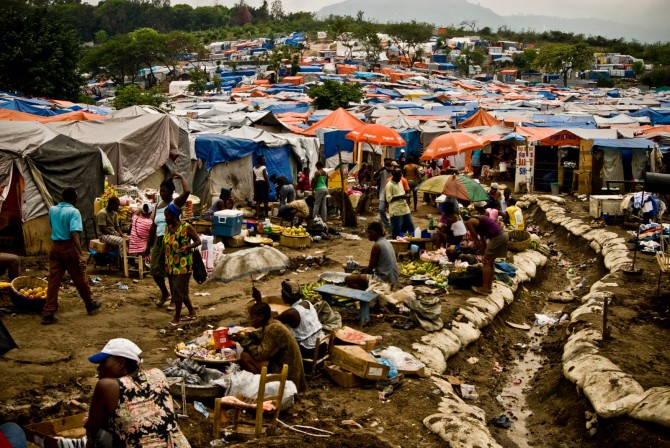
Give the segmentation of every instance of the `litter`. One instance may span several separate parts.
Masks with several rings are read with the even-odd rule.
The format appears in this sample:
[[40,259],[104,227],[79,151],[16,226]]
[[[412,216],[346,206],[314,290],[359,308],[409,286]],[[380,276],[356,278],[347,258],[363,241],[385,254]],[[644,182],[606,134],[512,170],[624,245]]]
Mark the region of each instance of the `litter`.
[[471,357],[467,359],[467,361],[468,363],[473,365],[478,363],[479,362],[479,358],[475,357]]
[[532,328],[527,324],[519,324],[508,321],[506,321],[506,324],[513,328],[528,331]]
[[119,282],[114,285],[117,286],[119,290],[128,290],[129,288],[127,284],[124,284]]
[[346,240],[355,241],[359,241],[362,239],[357,235],[341,232],[340,233],[341,237],[345,239]]
[[193,296],[207,296],[211,295],[210,293],[206,292],[198,292],[193,294],[195,295]]
[[493,371],[498,372],[498,373],[503,372],[503,368],[500,366],[499,362],[495,362],[493,366]]
[[194,400],[193,405],[196,411],[200,412],[205,418],[208,418],[209,414],[209,413],[205,407],[201,402],[195,401]]
[[93,284],[97,284],[101,282],[103,280],[99,277],[94,277],[90,279]]
[[535,318],[536,318],[534,325],[540,327],[546,326],[550,326],[558,322],[558,319],[554,318],[555,317],[550,317],[544,314],[535,314]]
[[473,385],[462,384],[460,385],[461,395],[463,399],[466,399],[473,400],[477,400],[479,397],[475,390],[475,386]]
[[503,428],[506,429],[510,428],[512,425],[512,421],[504,414],[503,414],[498,417],[490,420],[490,423],[497,427]]

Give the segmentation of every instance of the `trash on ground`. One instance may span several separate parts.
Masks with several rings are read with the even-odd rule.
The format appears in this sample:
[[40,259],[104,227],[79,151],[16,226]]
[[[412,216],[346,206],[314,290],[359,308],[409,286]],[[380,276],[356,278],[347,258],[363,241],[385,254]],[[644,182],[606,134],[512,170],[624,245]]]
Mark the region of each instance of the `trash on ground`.
[[475,357],[471,357],[467,359],[467,361],[468,363],[473,365],[478,363],[479,362],[479,358]]
[[477,400],[479,397],[477,393],[476,394],[475,385],[462,384],[460,385],[461,395],[463,399],[473,400]]
[[490,420],[490,423],[497,427],[503,428],[506,429],[510,428],[512,425],[512,421],[504,414],[503,414],[498,417],[494,418]]
[[525,324],[518,324],[513,322],[507,321],[506,320],[506,324],[513,328],[518,329],[529,331],[531,328],[528,324],[524,323]]

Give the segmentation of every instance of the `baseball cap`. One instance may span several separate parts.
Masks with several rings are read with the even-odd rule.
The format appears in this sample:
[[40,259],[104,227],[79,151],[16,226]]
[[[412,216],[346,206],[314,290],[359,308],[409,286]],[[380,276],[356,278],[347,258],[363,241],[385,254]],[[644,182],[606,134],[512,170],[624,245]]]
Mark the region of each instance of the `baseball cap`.
[[498,183],[494,183],[496,182],[490,184],[490,188],[494,189],[498,189],[499,187]]
[[110,356],[117,356],[140,362],[139,355],[143,352],[137,345],[128,339],[120,338],[116,338],[110,340],[103,348],[100,352],[93,355],[88,358],[89,361],[97,364],[102,362]]
[[144,214],[148,214],[152,212],[153,210],[153,205],[150,203],[146,202],[142,204],[142,211]]

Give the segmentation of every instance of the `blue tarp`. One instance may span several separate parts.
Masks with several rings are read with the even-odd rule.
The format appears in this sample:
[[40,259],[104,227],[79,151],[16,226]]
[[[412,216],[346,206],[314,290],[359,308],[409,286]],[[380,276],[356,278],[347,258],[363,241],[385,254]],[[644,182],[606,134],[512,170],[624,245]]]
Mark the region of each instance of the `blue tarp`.
[[537,94],[538,95],[550,100],[553,100],[557,98],[557,97],[558,96],[554,95],[548,91],[541,90],[536,92]]
[[633,138],[631,139],[594,139],[591,152],[593,153],[593,149],[597,147],[611,149],[651,149],[657,144],[650,140],[642,138]]
[[[266,166],[268,173],[268,180],[272,175],[281,176],[286,176],[292,183],[293,180],[289,158],[291,151],[290,146],[275,147],[271,148],[263,147],[256,151],[255,158],[261,155],[265,156],[266,162]],[[270,201],[276,201],[276,192],[273,183],[270,182],[271,191],[270,194]],[[251,170],[252,167],[248,168]]]
[[294,87],[275,87],[267,89],[264,91],[269,95],[274,95],[283,92],[288,92],[303,93],[304,91],[304,87],[299,87],[292,85]]
[[299,66],[299,72],[308,73],[317,73],[322,72],[322,67],[320,66]]
[[459,113],[465,113],[472,110],[476,109],[476,107],[472,107],[468,105],[464,106],[442,106],[434,107],[431,109],[419,109],[415,111],[410,111],[409,115],[422,116],[432,116],[449,115],[453,115]]
[[93,106],[87,105],[86,106],[74,105],[69,108],[70,110],[75,111],[83,110],[83,111],[101,115],[107,115],[111,112],[110,111]]
[[391,98],[398,98],[402,96],[397,92],[396,91],[391,89],[375,88],[370,90],[370,93],[386,95],[390,97]]
[[593,123],[578,123],[580,122],[572,123],[561,122],[559,121],[555,122],[550,122],[538,123],[524,122],[523,126],[527,127],[550,128],[563,128],[567,127],[572,128],[591,129],[595,129],[598,127]]
[[196,158],[205,160],[207,170],[210,171],[216,164],[228,162],[242,158],[248,155],[261,150],[262,145],[252,140],[227,137],[222,135],[197,135],[195,143]]
[[354,144],[353,140],[346,139],[344,136],[351,131],[345,131],[335,130],[324,133],[324,158],[327,159],[338,154],[337,153],[338,144],[341,151],[346,152],[353,152]]
[[396,152],[401,149],[405,149],[407,156],[411,155],[418,154],[421,147],[420,137],[422,133],[417,130],[413,129],[408,129],[404,131],[399,131],[399,133],[404,140],[407,144],[405,146],[397,148]]
[[0,108],[15,111],[27,113],[47,117],[49,117],[65,113],[72,112],[68,109],[47,109],[40,107],[35,106],[21,99],[17,99],[0,103]]
[[275,103],[267,106],[265,109],[271,111],[275,114],[290,112],[304,113],[308,111],[311,105],[307,103]]
[[355,71],[354,74],[354,76],[358,78],[369,79],[375,78],[379,76],[379,74],[378,73],[368,72],[363,72]]
[[638,111],[626,114],[632,117],[648,117],[653,125],[670,125],[670,110],[654,110],[650,108],[645,108]]

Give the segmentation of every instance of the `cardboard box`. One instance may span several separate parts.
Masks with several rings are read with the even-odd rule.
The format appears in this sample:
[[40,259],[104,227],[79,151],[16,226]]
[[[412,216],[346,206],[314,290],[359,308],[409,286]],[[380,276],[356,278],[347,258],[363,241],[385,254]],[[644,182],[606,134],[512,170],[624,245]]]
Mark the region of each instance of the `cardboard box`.
[[350,372],[344,371],[340,367],[330,363],[326,360],[325,367],[325,371],[327,376],[334,382],[338,385],[345,388],[356,387],[364,385],[367,381],[364,379],[356,376]]
[[331,357],[331,362],[345,370],[365,379],[379,380],[387,378],[390,368],[376,361],[376,359],[359,346],[353,345],[346,345],[344,346],[333,346]]
[[215,345],[215,349],[220,350],[218,349],[225,348],[235,346],[235,342],[231,340],[228,336],[228,332],[229,328],[225,327],[220,327],[213,331],[213,338]]
[[89,249],[91,249],[97,252],[106,252],[107,250],[106,244],[98,239],[93,239],[89,241]]
[[83,420],[88,414],[85,413],[72,416],[23,426],[28,441],[37,445],[43,448],[58,448],[58,440],[54,437],[80,438],[85,435],[85,430],[83,426]]
[[367,334],[354,329],[347,326],[343,326],[333,332],[334,336],[339,340],[348,344],[360,345],[367,352],[371,351],[377,347],[380,337]]

